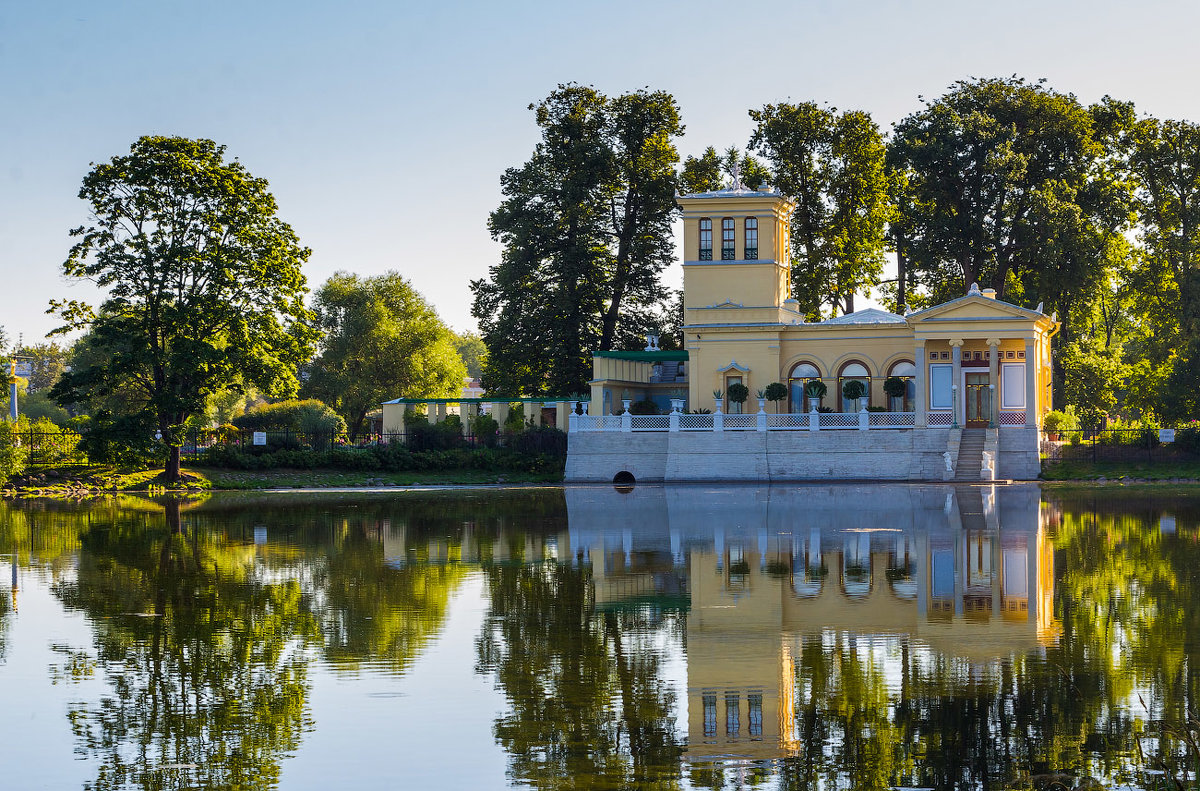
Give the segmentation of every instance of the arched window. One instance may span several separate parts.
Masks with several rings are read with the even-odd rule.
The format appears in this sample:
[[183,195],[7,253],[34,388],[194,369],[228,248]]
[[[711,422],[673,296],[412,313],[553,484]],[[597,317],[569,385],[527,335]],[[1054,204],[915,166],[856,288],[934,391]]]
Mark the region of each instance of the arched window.
[[758,222],[756,217],[747,217],[744,223],[744,260],[758,260]]
[[909,361],[900,361],[893,364],[888,374],[889,378],[893,377],[900,378],[905,383],[905,391],[903,396],[888,396],[888,407],[891,412],[910,412],[915,410],[915,379],[917,372],[915,365]]
[[789,401],[789,411],[794,414],[801,413],[809,411],[808,399],[804,394],[804,388],[808,381],[820,378],[820,374],[815,365],[807,362],[801,362],[793,367],[788,377]]
[[[842,367],[838,382],[837,396],[842,407],[841,412],[856,412],[865,406],[870,406],[870,376],[867,367],[859,361],[852,361]],[[844,397],[843,392],[844,386],[851,381],[860,381],[866,390],[863,398],[856,400],[851,400]]]
[[706,261],[711,261],[713,256],[713,231],[711,218],[701,218],[699,221],[699,260]]
[[723,218],[722,223],[722,260],[736,260],[735,235],[735,223],[733,218]]

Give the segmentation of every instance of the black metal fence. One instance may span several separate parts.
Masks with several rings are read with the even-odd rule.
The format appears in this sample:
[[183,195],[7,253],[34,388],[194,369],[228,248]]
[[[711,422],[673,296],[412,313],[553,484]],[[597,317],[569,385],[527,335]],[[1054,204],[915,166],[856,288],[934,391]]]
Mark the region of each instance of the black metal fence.
[[[434,426],[396,433],[361,433],[354,437],[345,432],[303,432],[288,430],[251,431],[205,430],[188,432],[181,446],[182,455],[192,459],[214,448],[226,447],[250,454],[268,453],[281,450],[304,450],[324,452],[340,449],[367,449],[380,446],[401,445],[412,451],[500,448],[524,454],[566,456],[566,434],[552,429],[538,429],[511,433],[499,432],[490,436],[476,436]],[[64,429],[52,432],[27,431],[10,434],[13,445],[22,450],[27,467],[47,467],[108,461],[89,458],[87,437],[70,430]],[[158,438],[113,436],[105,435],[104,440],[109,443],[125,443],[132,447],[153,447],[161,442]]]
[[1125,429],[1093,428],[1068,431],[1042,431],[1040,449],[1043,466],[1066,462],[1110,462],[1160,464],[1196,460],[1200,456],[1188,449],[1192,443],[1179,443],[1179,430],[1153,428]]

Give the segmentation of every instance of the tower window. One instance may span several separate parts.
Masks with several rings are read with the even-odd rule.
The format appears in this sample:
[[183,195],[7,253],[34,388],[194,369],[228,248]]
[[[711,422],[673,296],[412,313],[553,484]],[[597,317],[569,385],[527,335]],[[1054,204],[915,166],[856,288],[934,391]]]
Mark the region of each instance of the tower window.
[[745,243],[744,258],[747,260],[758,260],[758,223],[756,217],[749,217],[745,219]]
[[731,218],[724,218],[722,221],[722,260],[736,260],[735,237],[735,221]]
[[712,220],[709,218],[701,218],[699,221],[699,260],[706,261],[711,261],[713,256],[713,239]]

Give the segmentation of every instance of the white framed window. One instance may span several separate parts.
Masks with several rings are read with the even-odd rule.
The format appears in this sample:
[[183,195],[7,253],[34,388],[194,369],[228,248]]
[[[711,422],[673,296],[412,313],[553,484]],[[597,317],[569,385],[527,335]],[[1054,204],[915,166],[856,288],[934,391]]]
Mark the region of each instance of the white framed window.
[[1003,363],[1001,367],[1001,409],[1024,409],[1026,405],[1026,365],[1022,363]]
[[951,409],[953,405],[952,388],[953,364],[930,364],[929,369],[929,399],[930,409]]

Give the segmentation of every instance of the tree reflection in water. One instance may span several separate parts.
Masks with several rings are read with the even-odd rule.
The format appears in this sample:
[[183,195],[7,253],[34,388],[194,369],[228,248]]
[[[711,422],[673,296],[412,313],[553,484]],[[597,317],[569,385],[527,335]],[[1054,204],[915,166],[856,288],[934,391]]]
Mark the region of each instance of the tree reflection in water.
[[[477,670],[493,679],[509,702],[494,723],[494,738],[508,751],[511,780],[541,788],[1009,788],[1048,787],[1060,772],[1078,787],[1084,777],[1154,788],[1144,770],[1161,762],[1178,777],[1186,764],[1186,750],[1167,730],[1200,712],[1200,499],[1081,499],[1052,495],[1035,510],[1054,572],[1046,608],[1059,631],[1018,645],[978,640],[982,624],[1008,622],[991,611],[934,612],[902,628],[881,628],[880,603],[891,585],[908,586],[887,606],[916,613],[914,556],[880,562],[879,545],[855,538],[857,565],[840,562],[834,545],[804,561],[754,551],[759,542],[724,534],[725,557],[686,538],[674,549],[666,537],[654,566],[627,543],[610,552],[606,541],[649,540],[625,524],[582,545],[578,523],[564,524],[562,494],[489,494],[485,497],[274,501],[217,498],[200,506],[124,497],[85,507],[40,502],[0,506],[0,550],[48,568],[63,604],[86,612],[94,631],[94,660],[105,691],[98,702],[71,708],[77,750],[98,767],[91,788],[270,788],[279,781],[281,761],[298,748],[309,722],[308,695],[314,660],[323,659],[333,671],[405,673],[443,626],[450,600],[466,573],[481,567],[490,601],[477,644]],[[702,667],[688,727],[706,728],[698,708],[710,685],[740,694],[742,742],[729,745],[680,728],[685,704],[672,691]],[[837,600],[852,617],[844,622],[781,622],[783,612],[817,613],[821,590],[837,591],[846,567],[869,593]],[[757,600],[776,621],[745,619],[740,608],[704,610],[711,628],[694,621],[701,591],[723,590],[742,609]],[[614,565],[600,588],[592,565],[552,559],[554,546],[601,547]],[[686,584],[623,603],[612,593],[622,585],[653,578],[686,579]],[[768,743],[749,742],[753,694]],[[736,542],[738,580],[727,579]],[[256,545],[257,528],[271,537]]]
[[97,776],[89,788],[271,788],[278,782],[281,759],[298,747],[306,724],[307,668],[306,646],[318,637],[316,621],[296,580],[268,581],[257,576],[251,547],[230,543],[210,532],[185,528],[179,500],[169,500],[156,513],[126,514],[84,533],[77,576],[56,586],[65,605],[85,611],[94,622],[98,666],[110,687],[96,706],[78,705],[68,713],[81,751],[97,761]]
[[662,653],[641,640],[649,635],[677,632],[681,624],[672,614],[662,615],[651,610],[598,612],[592,605],[588,574],[581,568],[549,561],[532,564],[492,565],[486,568],[491,607],[478,646],[480,671],[492,674],[509,701],[509,711],[496,721],[495,736],[509,753],[512,778],[540,789],[679,789],[683,744],[675,726],[676,700],[661,672]]

